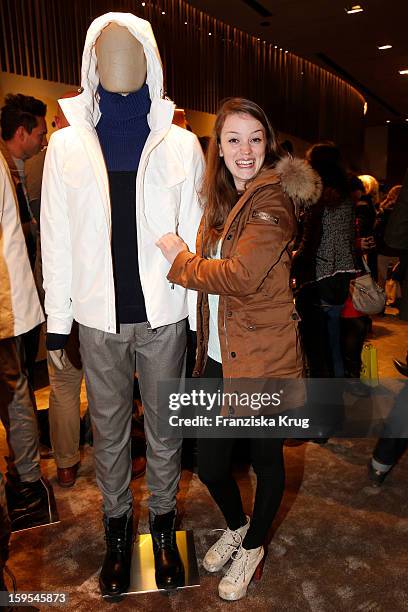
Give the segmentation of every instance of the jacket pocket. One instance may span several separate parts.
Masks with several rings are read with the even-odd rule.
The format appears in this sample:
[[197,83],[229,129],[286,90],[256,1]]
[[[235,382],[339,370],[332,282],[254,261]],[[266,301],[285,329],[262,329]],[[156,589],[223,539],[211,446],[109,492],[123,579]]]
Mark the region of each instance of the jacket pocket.
[[246,324],[248,331],[255,331],[261,328],[263,329],[269,327],[279,326],[299,321],[300,318],[296,310],[295,305],[291,302],[276,302],[272,305],[263,305],[260,309],[247,310],[246,315]]
[[183,165],[176,160],[166,148],[159,148],[152,152],[146,168],[144,179],[144,183],[150,186],[163,189],[170,189],[182,183],[186,178],[186,174]]

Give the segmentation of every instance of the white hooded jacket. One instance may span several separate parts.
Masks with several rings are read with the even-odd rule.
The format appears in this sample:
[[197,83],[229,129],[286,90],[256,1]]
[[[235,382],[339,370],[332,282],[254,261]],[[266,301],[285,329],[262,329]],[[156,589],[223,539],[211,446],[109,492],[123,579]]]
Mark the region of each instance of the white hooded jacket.
[[174,103],[163,98],[163,75],[161,61],[150,23],[128,13],[108,13],[94,20],[87,33],[83,54],[81,78],[82,93],[77,97],[58,100],[70,126],[54,133],[50,139],[44,167],[41,214],[41,234],[47,329],[48,333],[69,334],[73,319],[81,324],[107,332],[116,333],[115,295],[111,249],[111,217],[108,174],[95,128],[101,115],[98,104],[97,88],[99,81],[94,44],[101,31],[112,21],[124,26],[142,43],[147,61],[147,82],[151,100],[151,108],[147,120],[151,131],[142,152],[136,178],[136,217],[139,270],[148,319],[152,328],[177,322],[190,314],[190,325],[195,329],[195,293],[170,284],[166,279],[170,266],[154,243],[166,232],[177,232],[194,250],[197,231],[202,212],[198,196],[204,164],[202,152],[197,139],[193,134],[172,124]]

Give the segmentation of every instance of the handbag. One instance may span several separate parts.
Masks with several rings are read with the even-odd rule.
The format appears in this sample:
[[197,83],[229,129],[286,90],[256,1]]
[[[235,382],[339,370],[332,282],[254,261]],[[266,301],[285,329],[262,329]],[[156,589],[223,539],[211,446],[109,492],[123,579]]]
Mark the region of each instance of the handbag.
[[378,314],[384,310],[386,303],[386,296],[384,290],[379,287],[372,277],[369,269],[364,258],[362,260],[366,273],[350,281],[350,293],[352,298],[353,306],[363,314],[370,315]]

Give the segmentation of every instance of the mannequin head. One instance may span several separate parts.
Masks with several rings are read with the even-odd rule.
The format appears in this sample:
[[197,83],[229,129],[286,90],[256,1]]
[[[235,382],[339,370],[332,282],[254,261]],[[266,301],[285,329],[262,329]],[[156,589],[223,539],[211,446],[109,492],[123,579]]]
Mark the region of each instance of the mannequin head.
[[143,46],[129,31],[126,27],[111,22],[103,30],[97,40],[95,47],[100,83],[105,90],[115,93],[128,93],[140,90],[146,81],[147,67]]

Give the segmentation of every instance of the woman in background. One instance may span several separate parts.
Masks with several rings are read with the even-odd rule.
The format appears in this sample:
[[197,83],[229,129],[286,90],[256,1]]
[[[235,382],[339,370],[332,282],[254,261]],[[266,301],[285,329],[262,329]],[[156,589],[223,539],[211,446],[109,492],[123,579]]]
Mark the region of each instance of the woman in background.
[[[395,185],[389,191],[386,197],[380,204],[376,220],[374,226],[374,232],[377,249],[377,270],[378,276],[377,281],[380,287],[385,290],[388,273],[388,269],[391,264],[394,268],[398,264],[399,260],[399,251],[389,246],[385,241],[385,233],[389,218],[394,209],[395,204],[401,190],[402,185]],[[391,303],[395,301],[395,296],[387,295],[387,303]]]
[[377,247],[374,235],[374,230],[380,199],[379,183],[372,175],[361,175],[357,178],[361,180],[364,186],[364,193],[361,198],[356,207],[356,220],[359,236],[365,243],[364,253],[367,264],[374,279],[377,280]]
[[310,208],[304,215],[302,238],[294,259],[292,272],[298,289],[297,306],[302,319],[302,337],[307,358],[309,374],[312,378],[343,378],[345,374],[340,335],[340,316],[348,295],[350,281],[359,270],[355,253],[355,220],[347,174],[343,166],[338,148],[333,143],[321,143],[313,146],[306,155],[311,165],[320,176],[323,184],[323,193],[317,205]]

